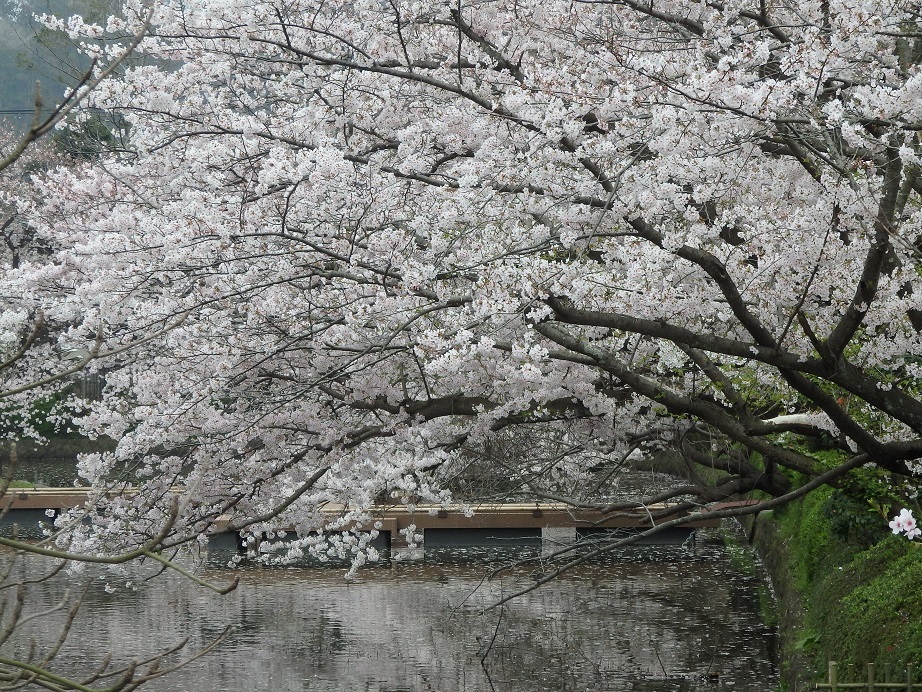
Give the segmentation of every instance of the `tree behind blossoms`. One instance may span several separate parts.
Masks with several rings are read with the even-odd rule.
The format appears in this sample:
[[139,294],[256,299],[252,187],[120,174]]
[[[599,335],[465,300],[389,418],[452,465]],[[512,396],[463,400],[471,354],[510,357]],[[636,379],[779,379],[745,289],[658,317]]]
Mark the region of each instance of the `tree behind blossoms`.
[[[142,60],[93,92],[92,103],[131,125],[128,144],[80,171],[61,170],[44,181],[44,205],[32,210],[36,231],[60,249],[52,260],[23,267],[14,286],[68,328],[60,343],[88,350],[105,373],[106,390],[78,421],[85,433],[117,439],[115,452],[83,457],[80,480],[97,488],[140,487],[139,494],[118,498],[69,538],[71,546],[130,547],[157,532],[178,495],[171,541],[200,540],[220,516],[233,528],[263,531],[294,526],[304,538],[291,555],[314,543],[308,533],[331,525],[318,509],[329,501],[346,506],[333,528],[363,518],[376,501],[449,503],[448,486],[490,445],[518,440],[518,456],[499,460],[510,496],[622,505],[612,489],[634,460],[657,454],[670,459],[686,479],[678,488],[648,494],[645,501],[678,499],[685,509],[758,494],[763,504],[721,512],[746,513],[785,503],[827,483],[853,491],[868,476],[885,485],[888,504],[912,505],[922,465],[922,315],[920,167],[922,20],[914,2],[635,2],[346,2],[197,0],[156,5]],[[114,27],[48,21],[90,46]]]

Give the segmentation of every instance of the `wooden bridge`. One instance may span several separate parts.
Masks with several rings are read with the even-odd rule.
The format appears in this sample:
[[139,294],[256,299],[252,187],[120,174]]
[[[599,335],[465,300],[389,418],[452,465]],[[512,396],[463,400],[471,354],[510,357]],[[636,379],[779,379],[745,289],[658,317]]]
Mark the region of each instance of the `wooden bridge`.
[[[559,503],[509,503],[505,504],[476,504],[463,507],[449,507],[418,505],[411,512],[404,506],[375,506],[370,509],[372,525],[348,526],[343,528],[374,529],[387,534],[388,543],[397,547],[405,545],[405,537],[409,531],[423,535],[426,546],[479,545],[509,541],[538,543],[552,541],[566,542],[579,537],[616,531],[626,534],[651,528],[654,524],[653,517],[669,509],[668,505],[651,505],[630,510],[607,513],[596,509],[582,509]],[[28,522],[27,516],[40,517],[47,510],[58,510],[83,506],[88,500],[89,490],[76,488],[36,488],[32,489],[10,489],[0,502],[2,507],[8,509],[6,523],[17,520],[20,526]],[[669,543],[683,542],[696,528],[717,526],[720,520],[707,518],[690,522],[677,529],[665,532],[653,541]],[[321,510],[332,521],[345,514],[345,506],[328,502]],[[213,534],[224,534],[233,517],[220,517],[214,528]]]
[[[479,504],[470,506],[471,513],[467,516],[460,507],[416,506],[414,512],[408,512],[405,507],[372,507],[371,514],[381,525],[381,529],[394,533],[405,532],[412,524],[416,531],[489,530],[499,529],[520,530],[535,530],[553,528],[574,528],[585,532],[618,529],[646,530],[653,526],[652,516],[667,509],[666,505],[656,505],[629,511],[605,513],[598,510],[576,509],[563,503],[507,503],[503,504]],[[718,525],[719,519],[707,519],[691,522],[686,526],[690,529]],[[323,511],[335,516],[343,510],[336,506],[326,506]]]

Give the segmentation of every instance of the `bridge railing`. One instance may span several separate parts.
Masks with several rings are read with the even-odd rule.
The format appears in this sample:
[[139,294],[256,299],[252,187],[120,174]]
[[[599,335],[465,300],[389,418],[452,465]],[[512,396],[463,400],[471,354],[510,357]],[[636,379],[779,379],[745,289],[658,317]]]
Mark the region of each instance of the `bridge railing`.
[[889,663],[881,668],[872,663],[866,664],[864,671],[857,671],[854,665],[845,666],[844,670],[834,661],[830,661],[828,665],[828,677],[826,683],[816,683],[814,690],[829,690],[833,692],[849,690],[863,690],[867,692],[901,691],[910,692],[922,691],[922,684],[914,667],[910,665],[901,670],[895,670]]

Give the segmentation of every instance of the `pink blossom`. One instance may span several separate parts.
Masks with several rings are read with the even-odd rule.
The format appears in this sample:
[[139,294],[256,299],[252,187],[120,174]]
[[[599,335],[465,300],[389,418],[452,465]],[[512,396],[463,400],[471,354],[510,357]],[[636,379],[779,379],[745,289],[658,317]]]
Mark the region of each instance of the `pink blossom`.
[[903,508],[898,515],[894,517],[892,521],[889,522],[889,526],[894,534],[898,534],[905,533],[906,537],[911,540],[922,534],[922,529],[919,529],[911,510]]

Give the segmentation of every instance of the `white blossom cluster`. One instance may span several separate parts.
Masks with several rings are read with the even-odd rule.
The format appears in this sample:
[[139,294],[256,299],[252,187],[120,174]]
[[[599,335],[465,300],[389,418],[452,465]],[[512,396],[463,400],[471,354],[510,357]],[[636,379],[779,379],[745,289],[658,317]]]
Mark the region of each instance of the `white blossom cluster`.
[[[507,428],[540,429],[566,451],[567,464],[522,464],[515,478],[573,489],[600,467],[613,468],[635,450],[678,447],[688,460],[711,454],[714,467],[759,484],[755,455],[810,475],[811,458],[786,447],[784,432],[828,437],[847,459],[864,453],[893,468],[922,456],[922,279],[920,275],[922,86],[917,13],[908,2],[849,2],[595,3],[534,0],[459,3],[187,0],[157,4],[136,61],[91,93],[93,107],[118,114],[127,125],[126,147],[44,177],[32,219],[36,234],[54,240],[56,252],[5,276],[8,291],[33,297],[73,344],[97,345],[106,388],[78,422],[85,434],[116,439],[114,451],[81,461],[82,480],[98,488],[139,486],[71,535],[72,546],[131,544],[157,532],[178,495],[177,541],[202,534],[221,516],[261,520],[252,530],[296,529],[302,537],[328,527],[320,506],[341,503],[350,523],[378,502],[447,504],[449,472]],[[44,20],[82,41],[137,27],[142,10],[130,2],[121,20],[94,27],[77,20]],[[0,347],[8,351],[22,330],[14,306],[0,324]]]

